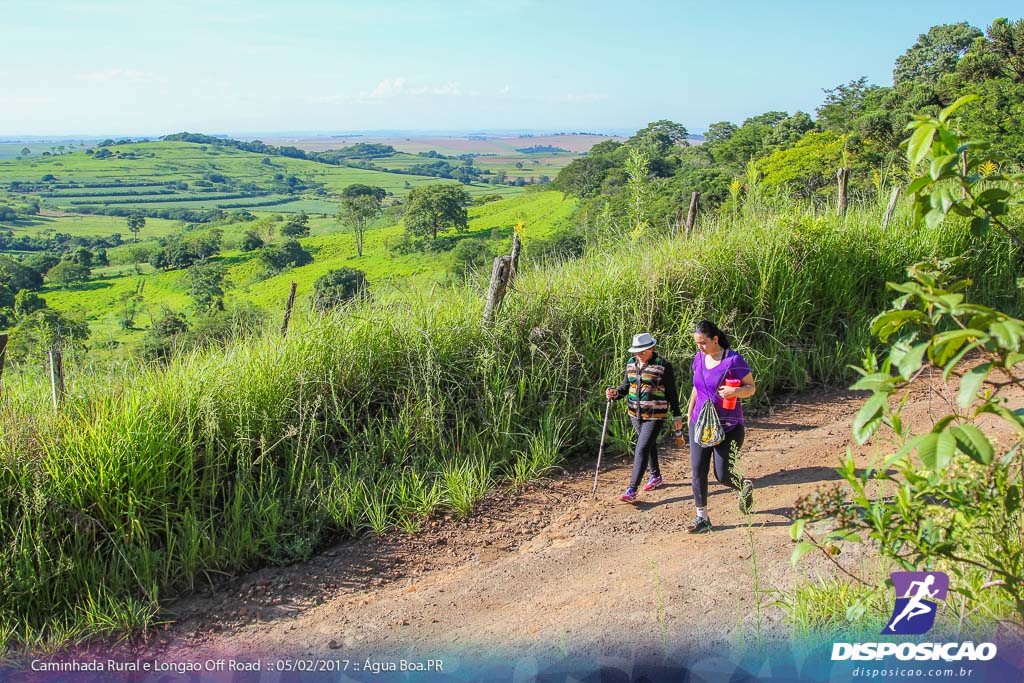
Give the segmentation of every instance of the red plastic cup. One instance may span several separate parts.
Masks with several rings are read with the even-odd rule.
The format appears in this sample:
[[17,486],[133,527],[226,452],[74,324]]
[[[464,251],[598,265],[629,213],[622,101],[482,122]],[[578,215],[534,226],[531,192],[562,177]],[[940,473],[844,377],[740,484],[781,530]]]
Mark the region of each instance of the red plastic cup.
[[[737,399],[736,397],[722,398],[722,408],[728,410],[732,410],[736,408]],[[729,378],[725,380],[725,385],[731,387],[737,387],[741,386],[741,380]]]

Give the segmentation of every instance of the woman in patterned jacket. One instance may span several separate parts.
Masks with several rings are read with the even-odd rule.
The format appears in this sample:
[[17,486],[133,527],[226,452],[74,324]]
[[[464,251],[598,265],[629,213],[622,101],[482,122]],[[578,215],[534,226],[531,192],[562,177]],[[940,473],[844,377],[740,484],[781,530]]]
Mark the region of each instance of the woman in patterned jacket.
[[626,396],[629,416],[637,435],[633,469],[630,484],[620,499],[631,503],[636,500],[639,485],[646,469],[650,468],[651,476],[643,491],[652,491],[663,484],[657,454],[657,438],[670,409],[674,417],[675,430],[679,432],[683,427],[674,372],[671,364],[656,353],[656,340],[648,333],[634,335],[632,345],[628,351],[633,355],[627,364],[623,381],[618,388],[610,387],[606,389],[606,398],[613,401]]

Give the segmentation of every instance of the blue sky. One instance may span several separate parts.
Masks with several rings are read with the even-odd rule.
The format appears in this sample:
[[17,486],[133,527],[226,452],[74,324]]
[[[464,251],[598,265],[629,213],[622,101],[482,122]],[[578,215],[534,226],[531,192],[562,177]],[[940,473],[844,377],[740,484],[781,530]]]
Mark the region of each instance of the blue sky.
[[967,21],[983,29],[997,16],[1020,17],[1019,4],[1008,2],[918,1],[698,2],[486,0],[273,1],[149,0],[91,2],[0,0],[0,134],[99,134],[156,135],[185,130],[213,133],[289,131],[538,129],[562,131],[635,129],[660,118],[673,119],[697,133],[715,120],[735,121],[769,110],[812,111],[823,101],[822,89],[860,77],[888,85],[893,63],[930,25]]

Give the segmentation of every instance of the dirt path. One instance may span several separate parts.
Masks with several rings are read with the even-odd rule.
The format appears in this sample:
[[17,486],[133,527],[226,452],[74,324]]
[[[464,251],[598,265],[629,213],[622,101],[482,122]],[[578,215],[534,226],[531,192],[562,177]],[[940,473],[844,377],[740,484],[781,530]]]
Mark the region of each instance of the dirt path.
[[[709,502],[714,532],[695,536],[685,531],[693,515],[688,453],[672,447],[663,459],[664,488],[641,496],[636,506],[617,501],[628,480],[630,462],[620,457],[602,471],[597,501],[589,500],[594,465],[537,484],[520,493],[505,491],[492,494],[468,522],[439,519],[418,535],[397,534],[339,545],[298,566],[260,571],[237,580],[232,588],[170,606],[179,619],[151,648],[170,658],[211,651],[239,657],[272,655],[341,657],[371,654],[453,651],[494,655],[495,647],[558,656],[591,653],[660,651],[666,643],[674,649],[721,647],[760,634],[774,639],[788,636],[781,609],[755,597],[755,581],[761,590],[789,588],[802,577],[833,573],[827,561],[812,557],[794,569],[790,564],[789,517],[794,500],[823,483],[839,479],[833,469],[850,444],[850,424],[863,399],[850,393],[835,393],[812,400],[799,399],[749,424],[742,470],[757,481],[755,511],[748,520],[738,512],[736,494],[712,482]],[[944,408],[935,389],[916,390],[907,412],[913,423],[923,427]],[[868,446],[858,458],[863,465],[877,449]]]

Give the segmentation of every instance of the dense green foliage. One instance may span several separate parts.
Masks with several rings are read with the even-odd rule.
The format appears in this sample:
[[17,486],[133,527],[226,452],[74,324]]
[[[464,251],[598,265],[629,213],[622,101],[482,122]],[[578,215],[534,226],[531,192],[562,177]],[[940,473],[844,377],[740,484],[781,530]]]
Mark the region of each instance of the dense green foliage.
[[350,227],[355,237],[355,242],[358,256],[362,257],[366,229],[370,222],[379,216],[383,211],[381,203],[383,190],[379,188],[370,188],[365,186],[353,185],[346,189],[336,217],[339,222]]
[[368,292],[365,274],[360,270],[349,268],[340,268],[329,272],[317,279],[314,286],[313,307],[320,312],[328,311],[343,303],[364,295]]
[[278,273],[289,268],[302,266],[310,263],[313,259],[309,252],[305,251],[296,239],[286,239],[284,241],[266,246],[259,250],[258,254],[260,260],[270,274]]
[[[853,439],[863,445],[884,425],[892,430],[901,448],[865,469],[859,469],[849,452],[838,471],[849,488],[820,489],[798,503],[792,539],[800,540],[793,553],[794,562],[814,548],[835,556],[843,542],[873,540],[883,558],[905,570],[941,569],[954,578],[949,589],[960,597],[958,633],[964,620],[982,610],[987,617],[1004,610],[999,605],[1009,603],[1019,619],[1024,617],[1024,555],[1021,544],[1024,474],[1021,443],[1024,438],[1024,414],[1005,405],[1009,388],[1024,389],[1024,320],[967,299],[975,270],[962,256],[915,264],[908,268],[909,281],[888,285],[901,295],[872,321],[872,330],[888,348],[881,361],[870,351],[859,370],[863,377],[851,388],[873,392],[852,422]],[[906,153],[912,169],[928,163],[927,172],[912,179],[908,189],[914,193],[917,223],[935,227],[958,215],[962,227],[981,237],[996,229],[1019,249],[1024,243],[1024,229],[1012,214],[1009,202],[1024,202],[1024,174],[980,174],[978,169],[994,162],[986,146],[964,142],[953,128],[951,114],[971,100],[972,94],[943,110],[938,117],[916,116]],[[916,382],[924,369],[935,369],[946,382],[955,377],[959,384],[949,413],[938,418],[929,431],[915,435],[901,416],[907,399],[890,404],[897,391]],[[846,611],[854,616],[865,613],[867,599],[852,603]],[[1005,445],[992,419],[1011,432],[1011,444]],[[959,153],[970,148],[972,161],[962,168]],[[894,494],[875,496],[879,482]],[[844,573],[870,585],[848,567]],[[828,519],[828,529],[816,523]]]
[[59,348],[66,352],[84,349],[85,343],[90,335],[89,327],[85,321],[72,316],[68,316],[49,308],[43,307],[21,317],[13,331],[7,349],[7,358],[14,362],[42,358],[50,348]]
[[732,212],[747,198],[783,196],[811,199],[821,206],[833,201],[837,192],[836,169],[848,168],[850,195],[880,202],[909,174],[899,148],[912,113],[934,114],[966,93],[980,96],[965,108],[960,124],[968,138],[989,139],[1002,155],[1000,163],[1018,167],[1024,162],[1024,20],[996,19],[985,33],[964,23],[931,28],[896,61],[892,86],[870,85],[864,77],[828,90],[815,120],[805,113],[768,112],[748,118],[740,125],[725,121],[710,124],[702,145],[688,145],[685,127],[668,121],[657,121],[622,143],[609,141],[595,145],[588,156],[573,161],[555,178],[555,187],[583,200],[580,217],[595,231],[628,231],[636,225],[635,211],[630,209],[627,162],[631,149],[641,149],[648,155],[648,190],[646,223],[667,232],[677,229],[693,192],[700,192],[702,207]]
[[450,229],[465,230],[468,225],[468,214],[466,208],[471,200],[466,192],[460,188],[447,185],[428,185],[410,192],[406,202],[404,218],[406,230],[409,234],[419,237],[430,236],[433,240],[437,240],[438,232]]

